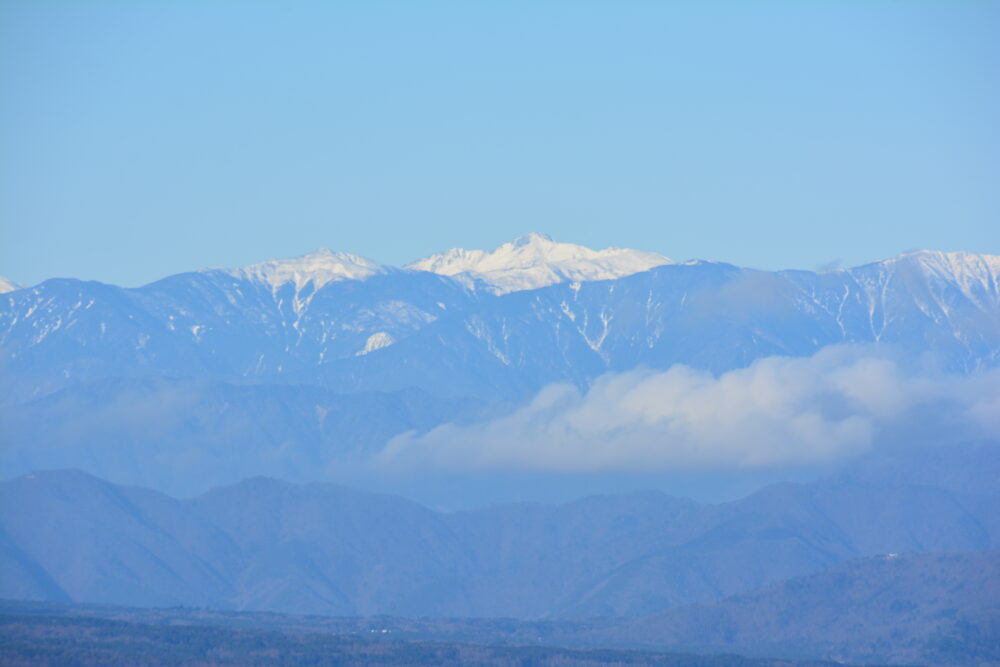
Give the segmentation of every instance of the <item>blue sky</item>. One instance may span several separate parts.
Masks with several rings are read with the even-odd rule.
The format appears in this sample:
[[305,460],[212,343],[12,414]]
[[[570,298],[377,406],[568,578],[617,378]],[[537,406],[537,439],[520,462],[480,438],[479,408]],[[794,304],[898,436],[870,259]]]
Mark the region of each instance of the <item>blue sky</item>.
[[200,266],[238,265],[329,247],[399,264],[450,246],[491,247],[532,230],[594,247],[617,245],[658,251],[676,259],[705,258],[764,268],[815,268],[833,262],[854,265],[920,247],[1000,253],[1000,45],[1000,3],[992,2],[258,2],[3,2],[0,15],[0,274],[28,284],[57,275],[134,285]]

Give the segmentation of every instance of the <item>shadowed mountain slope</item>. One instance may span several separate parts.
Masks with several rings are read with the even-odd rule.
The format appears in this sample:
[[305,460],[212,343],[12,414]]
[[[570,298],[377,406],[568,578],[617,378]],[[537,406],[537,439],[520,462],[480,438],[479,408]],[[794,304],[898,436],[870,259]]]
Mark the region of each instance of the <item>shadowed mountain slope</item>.
[[[178,604],[327,614],[548,617],[636,616],[691,602],[707,602],[868,555],[931,550],[984,550],[1000,548],[997,520],[1000,495],[958,494],[944,488],[842,476],[809,484],[776,484],[741,500],[720,505],[703,505],[655,493],[590,498],[562,505],[509,505],[456,513],[435,512],[398,497],[366,493],[326,484],[296,485],[258,477],[187,500],[178,500],[141,488],[117,486],[77,471],[52,471],[3,482],[0,515],[5,561],[16,566],[4,570],[0,596],[149,605]],[[955,449],[949,460],[955,469],[967,452]]]
[[597,638],[625,644],[664,647],[698,646],[702,651],[731,651],[762,655],[805,655],[840,660],[910,664],[993,664],[1000,659],[1000,551],[893,554],[851,561],[810,576],[795,579],[708,605],[686,606],[596,631]]

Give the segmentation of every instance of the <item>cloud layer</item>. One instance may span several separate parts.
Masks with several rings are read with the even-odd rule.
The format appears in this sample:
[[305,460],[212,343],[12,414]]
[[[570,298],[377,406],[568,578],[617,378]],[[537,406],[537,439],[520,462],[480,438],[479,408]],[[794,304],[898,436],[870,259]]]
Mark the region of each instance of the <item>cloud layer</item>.
[[952,376],[912,371],[881,350],[865,346],[833,346],[806,358],[770,357],[717,377],[682,365],[661,372],[639,371],[603,375],[584,394],[568,383],[545,387],[528,405],[503,418],[475,425],[443,425],[421,436],[410,432],[392,439],[378,457],[379,464],[394,468],[537,470],[557,472],[660,471],[681,469],[756,468],[829,462],[855,455],[881,444],[927,443],[1000,438],[1000,370],[976,376]]

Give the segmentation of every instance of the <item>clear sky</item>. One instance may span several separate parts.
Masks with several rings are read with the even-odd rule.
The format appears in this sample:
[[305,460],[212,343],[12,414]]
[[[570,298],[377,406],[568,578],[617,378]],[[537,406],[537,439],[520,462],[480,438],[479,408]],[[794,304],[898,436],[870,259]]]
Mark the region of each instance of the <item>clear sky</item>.
[[398,264],[453,246],[490,248],[531,230],[598,248],[615,245],[658,251],[675,259],[704,258],[763,268],[814,268],[836,262],[854,265],[917,248],[1000,252],[1000,2],[722,2],[108,2],[0,1],[0,274],[26,284],[61,275],[132,285],[203,266],[233,266],[330,247]]

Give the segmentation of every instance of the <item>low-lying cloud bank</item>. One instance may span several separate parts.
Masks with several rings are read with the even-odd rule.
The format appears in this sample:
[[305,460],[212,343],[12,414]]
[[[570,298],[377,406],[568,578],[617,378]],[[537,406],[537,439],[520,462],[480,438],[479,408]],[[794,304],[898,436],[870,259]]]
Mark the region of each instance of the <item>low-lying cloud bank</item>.
[[876,445],[927,444],[1000,438],[1000,369],[969,377],[914,371],[884,351],[870,346],[833,346],[806,358],[770,357],[717,377],[679,364],[664,372],[638,371],[603,375],[584,394],[570,384],[548,385],[528,405],[501,419],[474,425],[442,425],[423,435],[408,433],[393,438],[378,456],[378,463],[391,469],[489,470],[494,469],[566,472],[633,471],[647,472],[699,468],[753,468],[824,463],[863,453]]

